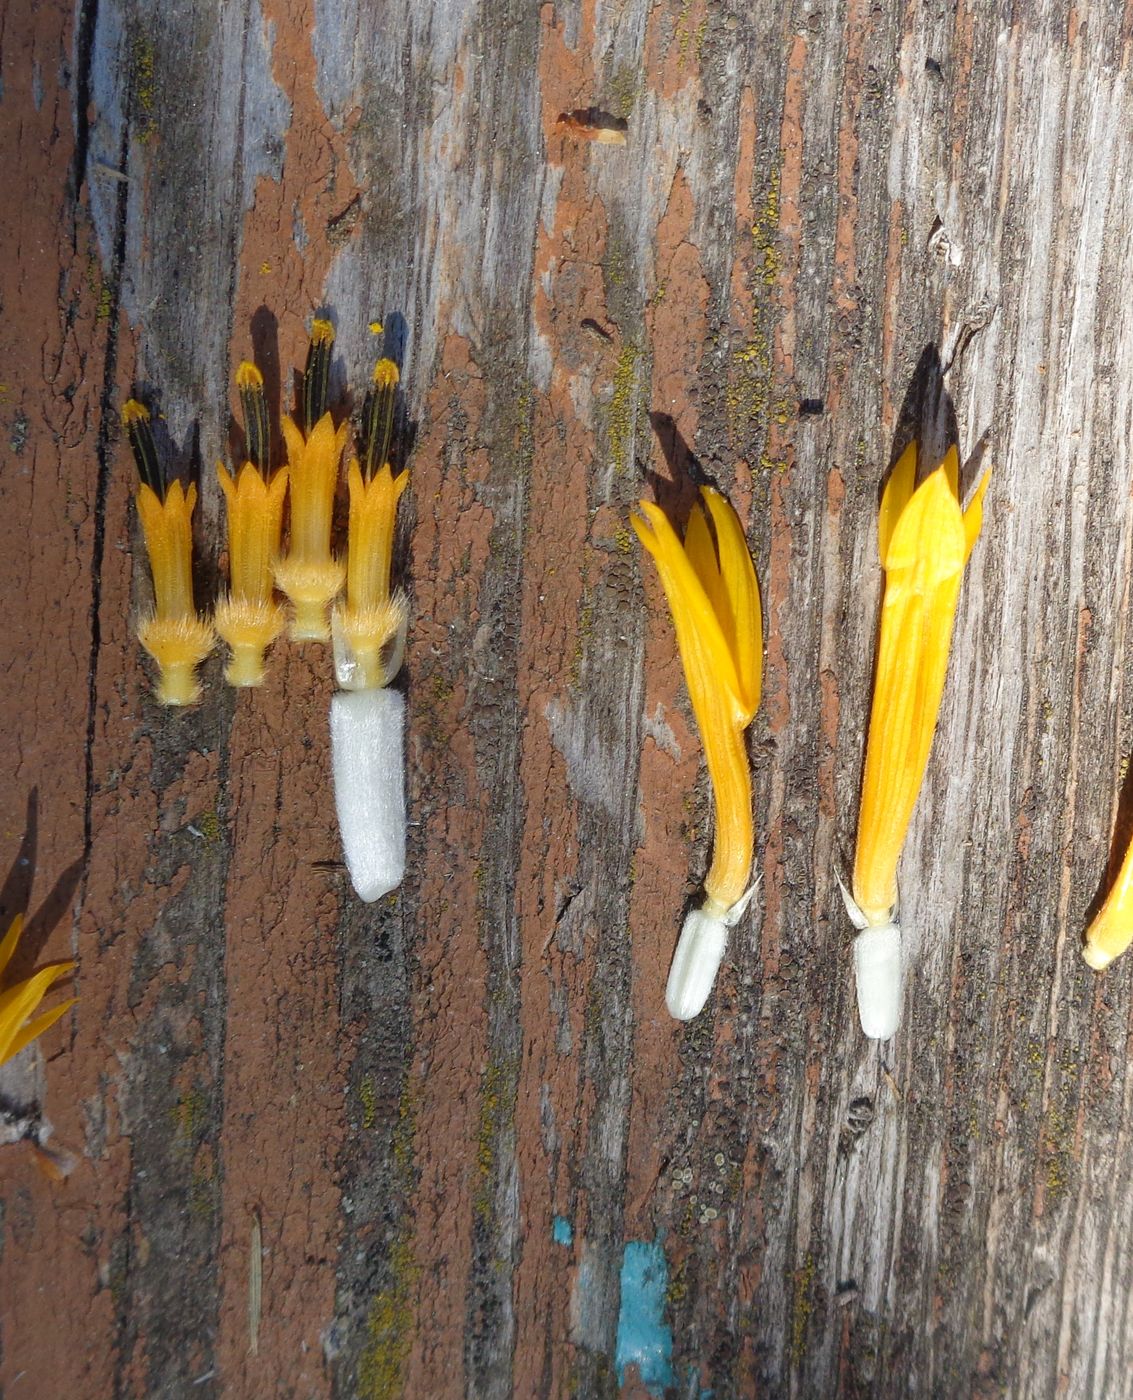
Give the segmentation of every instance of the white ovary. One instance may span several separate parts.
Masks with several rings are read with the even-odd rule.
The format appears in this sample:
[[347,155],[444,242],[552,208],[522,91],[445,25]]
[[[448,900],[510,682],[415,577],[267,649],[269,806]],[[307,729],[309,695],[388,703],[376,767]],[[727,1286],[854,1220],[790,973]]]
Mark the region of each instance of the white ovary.
[[406,819],[403,746],[405,702],[399,693],[384,688],[362,691],[336,693],[331,699],[330,724],[335,800],[346,865],[356,892],[363,901],[372,902],[399,885],[405,875]]
[[669,974],[666,990],[666,1004],[671,1016],[682,1021],[692,1020],[702,1010],[712,990],[727,945],[728,927],[725,919],[698,909],[689,912],[684,922]]
[[863,1032],[867,1037],[878,1040],[889,1040],[897,1031],[900,1017],[902,990],[902,953],[900,929],[894,922],[880,926],[868,927],[858,934],[853,943],[855,975],[859,1016]]

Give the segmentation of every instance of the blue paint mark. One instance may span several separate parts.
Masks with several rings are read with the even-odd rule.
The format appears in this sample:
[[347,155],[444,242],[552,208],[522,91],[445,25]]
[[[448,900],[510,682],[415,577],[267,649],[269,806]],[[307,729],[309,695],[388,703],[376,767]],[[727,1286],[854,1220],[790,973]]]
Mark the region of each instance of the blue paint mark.
[[617,1332],[615,1362],[620,1386],[624,1384],[626,1367],[635,1364],[642,1382],[652,1396],[661,1396],[666,1387],[675,1383],[672,1365],[672,1333],[664,1318],[668,1280],[667,1261],[661,1244],[633,1241],[625,1246],[621,1275],[621,1302]]
[[554,1216],[552,1234],[554,1242],[560,1245],[570,1247],[573,1241],[573,1230],[571,1222],[563,1216]]

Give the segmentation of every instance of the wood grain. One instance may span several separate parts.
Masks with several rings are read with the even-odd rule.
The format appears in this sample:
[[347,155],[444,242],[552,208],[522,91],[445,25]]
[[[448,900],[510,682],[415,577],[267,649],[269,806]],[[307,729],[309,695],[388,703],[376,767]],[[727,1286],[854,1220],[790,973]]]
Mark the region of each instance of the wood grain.
[[[41,956],[76,955],[80,1003],[0,1084],[5,1096],[35,1096],[81,1163],[65,1185],[48,1184],[20,1148],[3,1148],[2,1363],[4,1394],[115,1396],[641,1396],[649,1388],[616,1347],[626,1243],[662,1246],[673,1395],[1133,1395],[1132,967],[1092,975],[1078,950],[1128,824],[1124,763],[1133,745],[1128,637],[1133,413],[1131,16],[1120,6],[717,2],[365,3],[12,0],[1,23],[4,270],[0,277],[0,570],[8,631],[0,677],[7,915],[29,897]],[[174,461],[200,473],[199,586],[206,602],[220,586],[221,509],[211,464],[228,454],[233,366],[253,350],[285,408],[312,312],[325,306],[338,324],[335,394],[360,391],[380,318],[400,355],[414,437],[400,569],[414,601],[407,667],[410,871],[402,891],[361,907],[341,873],[329,786],[327,658],[281,643],[262,694],[226,692],[214,657],[203,704],[182,716],[156,708],[131,624],[148,582],[114,410],[135,389],[159,406]],[[984,534],[968,567],[936,748],[900,872],[903,919],[916,952],[900,1036],[880,1049],[859,1036],[835,868],[852,854],[879,598],[875,521],[879,482],[910,433],[993,470]],[[649,492],[679,514],[699,473],[726,490],[748,527],[768,617],[764,704],[751,733],[760,886],[707,1012],[686,1028],[667,1019],[662,988],[681,918],[711,859],[711,799],[660,587],[625,529],[628,509]],[[592,141],[563,115],[591,110],[627,129],[624,146]]]

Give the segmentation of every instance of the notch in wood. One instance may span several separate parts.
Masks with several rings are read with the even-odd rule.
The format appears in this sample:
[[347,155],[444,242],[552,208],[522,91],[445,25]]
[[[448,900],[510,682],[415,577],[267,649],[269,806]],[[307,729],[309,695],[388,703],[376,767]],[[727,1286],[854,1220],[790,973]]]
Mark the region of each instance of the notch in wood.
[[595,107],[577,109],[561,114],[558,120],[558,127],[581,138],[604,144],[625,145],[627,141],[628,124],[626,120]]

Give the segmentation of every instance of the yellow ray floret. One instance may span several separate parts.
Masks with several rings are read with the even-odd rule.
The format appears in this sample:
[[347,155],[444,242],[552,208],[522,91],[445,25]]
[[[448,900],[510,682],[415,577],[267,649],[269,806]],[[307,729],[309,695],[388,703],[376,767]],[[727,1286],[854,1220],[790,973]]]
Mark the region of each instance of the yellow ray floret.
[[958,462],[955,447],[919,487],[915,488],[916,448],[912,443],[895,467],[881,502],[878,543],[886,576],[876,674],[864,774],[853,881],[853,896],[868,926],[884,926],[890,922],[897,899],[896,869],[926,767],[942,697],[962,571],[980,529],[986,474],[967,511],[962,513],[957,496]]
[[[73,970],[75,963],[68,961],[50,965],[32,974],[29,978],[0,990],[0,1064],[12,1058],[58,1020],[78,999],[70,998],[38,1016],[33,1015],[50,988]],[[22,916],[17,915],[13,920],[5,937],[0,943],[0,979],[14,955],[23,927]]]
[[138,622],[138,640],[159,666],[158,698],[163,704],[180,705],[191,704],[200,695],[194,669],[210,652],[214,640],[211,626],[197,615],[193,607],[191,554],[192,550],[191,516],[196,502],[196,487],[191,484],[186,492],[177,480],[165,489],[156,462],[147,409],[132,399],[122,408],[122,421],[127,427],[142,480],[135,497],[150,562],[155,598],[154,613]]
[[225,675],[230,684],[241,686],[261,685],[264,677],[264,652],[284,628],[284,612],[274,601],[272,567],[279,553],[283,505],[288,481],[288,470],[284,467],[268,480],[267,416],[262,377],[256,367],[245,361],[236,374],[245,410],[247,447],[252,460],[246,461],[234,479],[220,463],[216,469],[227,505],[230,593],[215,607],[216,630],[233,651]]
[[[716,829],[712,864],[705,882],[707,913],[720,918],[741,899],[749,882],[753,841],[750,776],[743,734],[759,705],[762,669],[762,620],[754,568],[739,521],[729,503],[718,492],[703,487],[701,504],[693,508],[683,545],[662,511],[646,501],[639,505],[644,518],[631,521],[643,545],[653,557],[670,606],[690,699],[700,732],[715,802]],[[709,526],[709,517],[717,535],[714,546]]]
[[1133,841],[1131,841],[1124,858],[1117,880],[1087,932],[1082,954],[1086,962],[1097,971],[1103,970],[1133,944]]
[[329,411],[319,418],[306,440],[295,422],[285,415],[281,424],[288,454],[290,487],[290,541],[287,555],[275,563],[275,581],[291,601],[296,613],[290,633],[295,640],[325,640],[329,635],[326,608],[342,589],[346,570],[331,552],[331,529],[334,497],[339,465],[349,429],[345,421],[336,431]]

